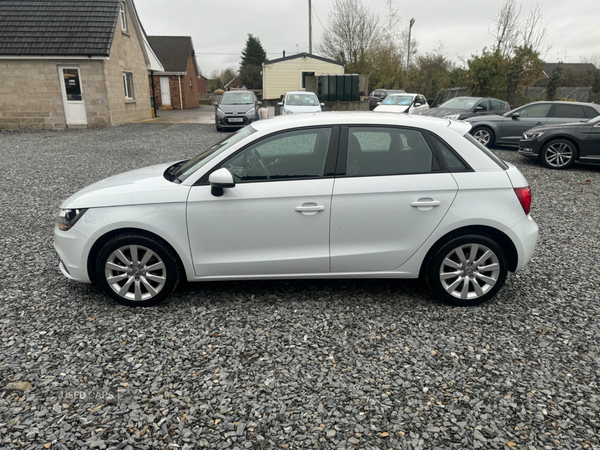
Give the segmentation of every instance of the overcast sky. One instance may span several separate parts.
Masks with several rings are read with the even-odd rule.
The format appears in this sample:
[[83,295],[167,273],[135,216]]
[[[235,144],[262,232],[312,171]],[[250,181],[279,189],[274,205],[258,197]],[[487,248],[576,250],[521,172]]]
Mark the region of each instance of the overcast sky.
[[[280,58],[284,49],[287,55],[308,51],[308,0],[262,0],[221,2],[202,0],[134,0],[142,23],[148,35],[191,36],[196,50],[198,66],[205,76],[210,76],[213,71],[231,67],[237,70],[248,33],[258,37],[269,59]],[[456,61],[465,60],[492,43],[489,33],[490,24],[504,0],[432,0],[410,1],[395,0],[395,5],[401,20],[400,26],[406,29],[411,18],[416,19],[411,34],[418,42],[418,54],[425,54],[443,43],[447,56]],[[587,0],[541,0],[543,17],[548,26],[548,42],[551,47],[544,59],[548,62],[562,61],[573,63],[600,54],[600,30],[594,2]],[[317,53],[323,30],[327,26],[331,0],[312,0],[313,14],[313,53]],[[362,0],[364,4],[384,22],[386,15],[386,0]],[[522,18],[526,17],[535,0],[522,0]]]

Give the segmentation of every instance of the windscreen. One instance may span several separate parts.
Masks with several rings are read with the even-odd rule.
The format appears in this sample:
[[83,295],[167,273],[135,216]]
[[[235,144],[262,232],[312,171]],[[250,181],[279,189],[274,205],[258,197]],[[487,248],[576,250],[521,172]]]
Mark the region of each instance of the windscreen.
[[256,131],[249,125],[239,131],[215,144],[205,152],[191,159],[181,166],[178,171],[173,175],[182,182],[201,167],[221,153],[250,135]]
[[460,98],[459,97],[451,99],[439,106],[441,108],[447,108],[465,110],[471,110],[476,103],[482,99],[478,98]]
[[223,105],[241,105],[252,104],[254,103],[254,99],[252,94],[247,92],[233,93],[230,92],[223,94],[220,103]]

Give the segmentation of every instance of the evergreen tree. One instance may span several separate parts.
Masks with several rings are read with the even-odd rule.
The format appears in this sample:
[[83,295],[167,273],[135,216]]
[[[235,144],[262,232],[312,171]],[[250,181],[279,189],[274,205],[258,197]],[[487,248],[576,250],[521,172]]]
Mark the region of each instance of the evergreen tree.
[[262,63],[266,61],[266,53],[261,44],[259,39],[251,34],[248,34],[245,48],[242,52],[242,59],[240,65],[240,75],[241,81],[248,89],[261,89],[262,79],[260,73],[262,69]]

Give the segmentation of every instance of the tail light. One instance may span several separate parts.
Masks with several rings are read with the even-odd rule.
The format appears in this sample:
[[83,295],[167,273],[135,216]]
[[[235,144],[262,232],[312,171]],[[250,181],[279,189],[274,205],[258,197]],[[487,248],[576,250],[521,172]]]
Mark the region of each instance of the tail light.
[[532,200],[531,194],[531,190],[529,186],[526,187],[514,188],[514,190],[517,196],[526,215],[530,214],[531,198]]

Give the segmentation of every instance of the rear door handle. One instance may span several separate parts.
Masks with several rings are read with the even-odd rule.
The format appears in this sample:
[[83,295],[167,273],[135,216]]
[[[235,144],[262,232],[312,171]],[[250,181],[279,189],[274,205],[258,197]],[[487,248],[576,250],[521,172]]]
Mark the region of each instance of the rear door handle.
[[423,198],[418,200],[411,203],[411,206],[416,208],[421,211],[428,211],[433,209],[433,208],[441,205],[441,201],[437,200],[434,200],[430,198]]
[[302,205],[295,207],[295,211],[299,212],[305,215],[314,215],[321,211],[325,211],[325,206],[316,204],[317,203],[306,203]]

